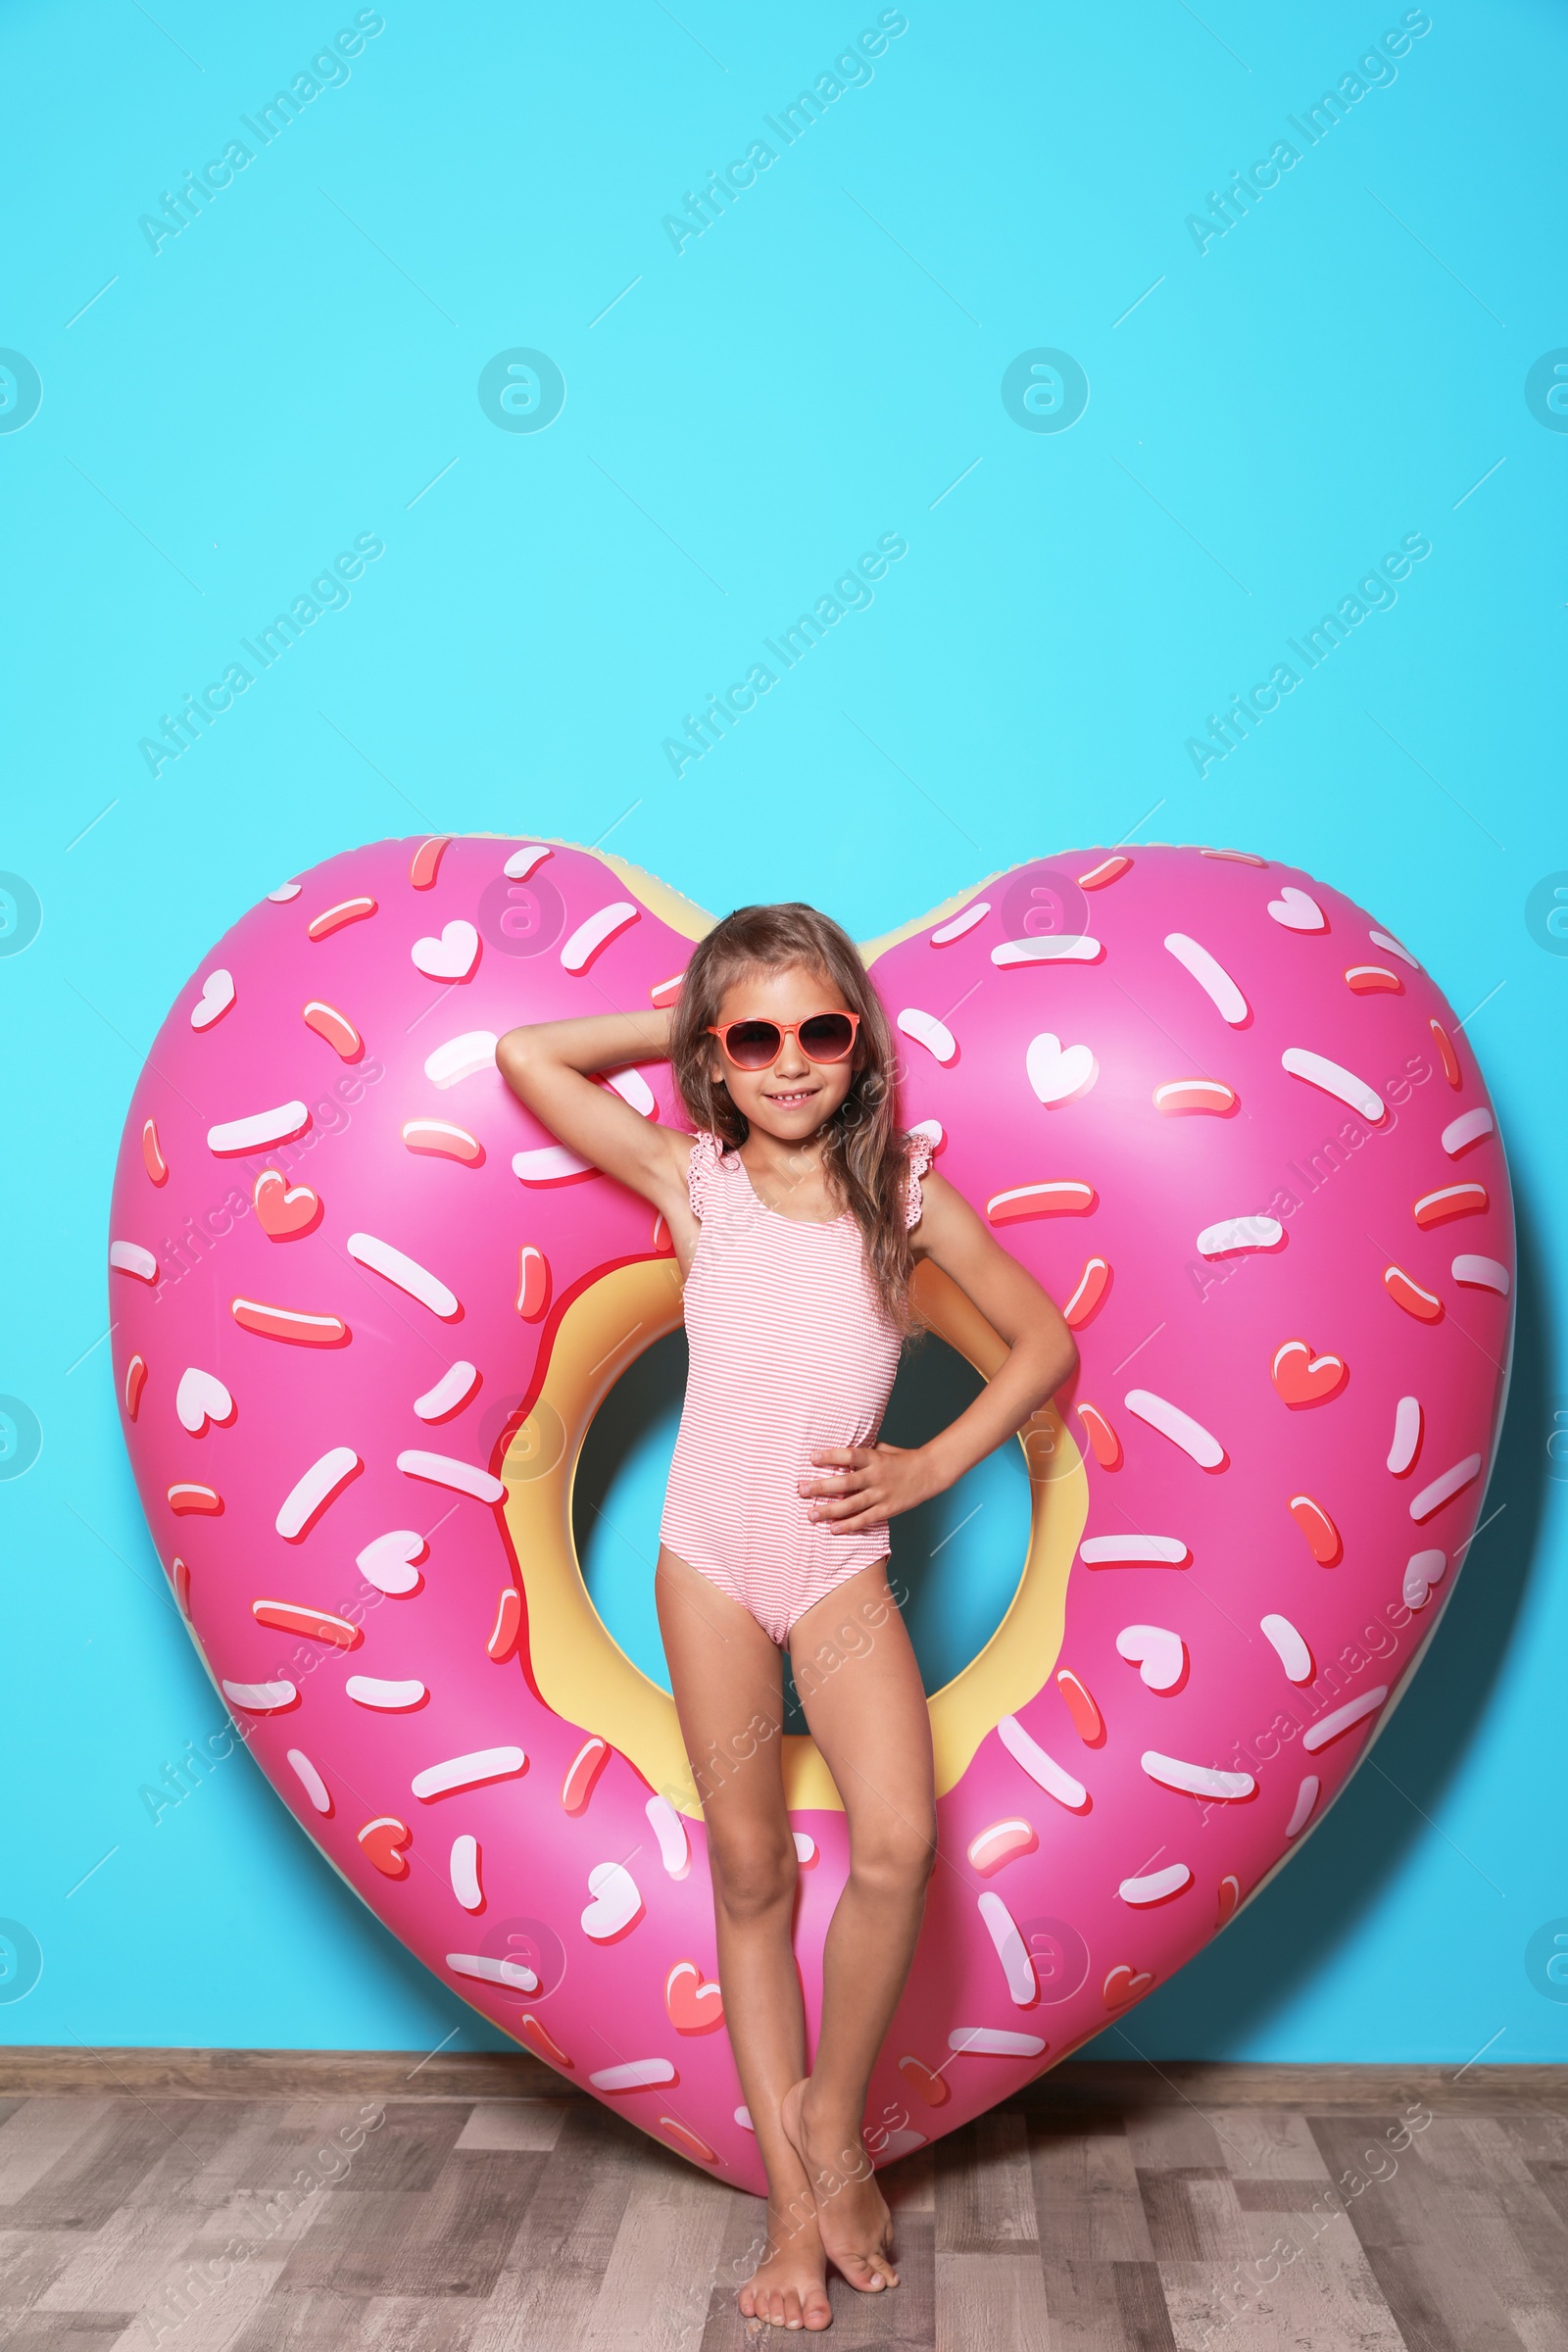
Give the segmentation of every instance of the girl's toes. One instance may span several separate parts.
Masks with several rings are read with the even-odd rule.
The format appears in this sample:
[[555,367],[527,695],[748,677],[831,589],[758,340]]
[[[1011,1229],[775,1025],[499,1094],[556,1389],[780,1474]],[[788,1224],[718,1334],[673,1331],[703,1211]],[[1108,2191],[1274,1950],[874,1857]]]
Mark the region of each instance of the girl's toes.
[[792,2328],[800,2328],[803,2323],[800,2299],[798,2294],[793,2288],[787,2291],[783,2299],[784,2325]]

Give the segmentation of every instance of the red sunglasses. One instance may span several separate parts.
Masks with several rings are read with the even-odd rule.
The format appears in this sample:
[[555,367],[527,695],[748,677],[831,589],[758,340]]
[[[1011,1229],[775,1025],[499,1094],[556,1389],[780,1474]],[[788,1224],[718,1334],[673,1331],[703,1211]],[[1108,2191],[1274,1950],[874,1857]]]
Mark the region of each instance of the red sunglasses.
[[754,1072],[769,1067],[781,1053],[785,1036],[794,1036],[801,1052],[814,1063],[827,1064],[844,1060],[854,1050],[860,1018],[856,1012],[826,1011],[790,1024],[755,1017],[709,1026],[710,1033],[718,1037],[725,1055],[735,1067]]

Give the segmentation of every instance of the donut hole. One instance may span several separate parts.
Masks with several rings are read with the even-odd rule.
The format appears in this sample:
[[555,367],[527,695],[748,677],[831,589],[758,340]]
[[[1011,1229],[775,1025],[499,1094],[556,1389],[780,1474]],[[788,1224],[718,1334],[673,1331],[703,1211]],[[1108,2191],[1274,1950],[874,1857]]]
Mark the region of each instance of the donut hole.
[[668,1694],[671,1685],[657,1614],[655,1576],[664,1496],[681,1416],[689,1360],[685,1329],[677,1327],[652,1343],[620,1374],[590,1422],[580,1453],[571,1500],[572,1539],[589,1597],[611,1637],[638,1669]]
[[[572,1537],[588,1596],[611,1637],[640,1671],[667,1693],[670,1688],[653,1591],[660,1523],[685,1389],[689,1354],[683,1329],[660,1337],[626,1367],[587,1428],[572,1493]],[[889,1573],[929,1696],[954,1680],[990,1641],[1017,1592],[1030,1541],[1031,1504],[1027,1466],[1021,1445],[1007,1442],[975,1466],[956,1486],[891,1522]],[[924,1444],[965,1410],[986,1384],[965,1358],[933,1331],[901,1363],[881,1431],[887,1443],[909,1448]],[[785,1732],[805,1735],[808,1727],[785,1658]]]

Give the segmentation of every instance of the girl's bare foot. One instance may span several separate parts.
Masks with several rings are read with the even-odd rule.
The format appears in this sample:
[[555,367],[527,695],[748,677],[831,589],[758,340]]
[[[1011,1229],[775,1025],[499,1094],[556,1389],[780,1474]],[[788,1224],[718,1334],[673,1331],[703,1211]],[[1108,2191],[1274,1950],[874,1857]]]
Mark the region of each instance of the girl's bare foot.
[[808,2192],[803,2199],[808,2210],[778,2207],[769,2199],[767,2218],[767,2249],[750,2279],[740,2288],[737,2300],[742,2315],[776,2327],[821,2330],[832,2323],[825,2283],[825,2253]]
[[823,2250],[853,2287],[870,2293],[899,2284],[899,2276],[891,2257],[892,2217],[873,2177],[871,2160],[858,2130],[826,2130],[810,2109],[810,2078],[791,2085],[780,2106],[780,2124],[811,2181]]

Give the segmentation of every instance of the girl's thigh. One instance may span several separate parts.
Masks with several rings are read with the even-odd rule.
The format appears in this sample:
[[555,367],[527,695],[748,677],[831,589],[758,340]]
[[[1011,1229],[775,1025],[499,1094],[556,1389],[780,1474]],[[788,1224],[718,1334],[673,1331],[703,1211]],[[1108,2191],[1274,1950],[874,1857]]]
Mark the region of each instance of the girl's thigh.
[[666,1661],[683,1739],[711,1838],[720,1848],[734,1838],[755,1839],[760,1831],[789,1842],[782,1778],[782,1653],[749,1611],[662,1544],[656,1572],[656,1599]]
[[858,1572],[804,1613],[790,1632],[792,1668],[808,1726],[839,1788],[856,1841],[899,1850],[936,1841],[934,1763],[927,1698],[904,1620],[888,1587],[885,1558]]

